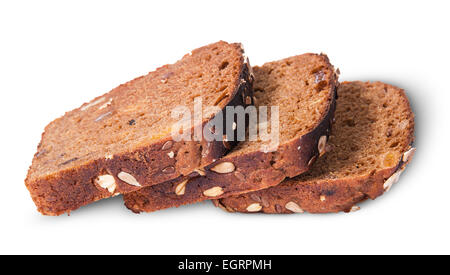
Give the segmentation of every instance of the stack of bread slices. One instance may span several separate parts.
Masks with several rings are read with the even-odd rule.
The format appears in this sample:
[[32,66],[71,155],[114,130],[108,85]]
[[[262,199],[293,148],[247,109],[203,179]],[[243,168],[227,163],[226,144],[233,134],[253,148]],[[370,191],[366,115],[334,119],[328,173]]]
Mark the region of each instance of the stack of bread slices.
[[55,120],[46,127],[26,179],[25,183],[39,211],[45,215],[61,215],[93,202],[122,194],[127,207],[135,213],[148,212],[209,200],[219,207],[230,212],[257,213],[321,213],[359,210],[358,203],[368,198],[374,199],[390,189],[414,154],[414,117],[403,89],[379,82],[338,82],[339,73],[324,54],[302,54],[252,68],[241,45],[221,41],[192,51],[175,64],[167,65],[122,85]]

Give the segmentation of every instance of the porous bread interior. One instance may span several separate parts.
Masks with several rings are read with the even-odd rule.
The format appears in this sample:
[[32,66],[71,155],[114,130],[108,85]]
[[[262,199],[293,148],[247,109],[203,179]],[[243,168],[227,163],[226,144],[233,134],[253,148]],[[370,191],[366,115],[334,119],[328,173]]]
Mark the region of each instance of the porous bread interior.
[[335,114],[336,121],[328,144],[330,151],[318,160],[310,171],[296,178],[303,181],[352,177],[366,175],[376,170],[395,167],[399,163],[403,153],[407,150],[413,140],[414,122],[414,116],[410,110],[409,103],[403,91],[395,87],[379,82],[370,83],[358,82],[341,83],[338,93],[337,108]]
[[[307,133],[316,127],[326,113],[331,100],[330,86],[332,85],[331,80],[335,77],[333,68],[325,56],[313,54],[304,54],[273,62],[267,63],[260,67],[253,67],[255,77],[254,90],[254,95],[256,99],[255,106],[267,106],[269,111],[268,116],[268,129],[271,130],[271,106],[279,106],[279,125],[280,129],[279,142],[282,144]],[[230,155],[244,154],[249,152],[261,150],[263,145],[271,143],[268,141],[249,141],[248,138],[245,142],[241,142]]]
[[107,94],[94,100],[80,108],[67,113],[47,126],[41,142],[29,173],[31,179],[42,175],[54,173],[61,169],[67,169],[88,161],[126,152],[130,152],[139,147],[151,144],[156,140],[170,135],[171,125],[180,119],[171,117],[172,110],[178,106],[188,107],[192,113],[195,97],[202,97],[203,107],[216,106],[223,108],[226,104],[226,100],[220,100],[230,96],[239,83],[237,82],[243,62],[241,45],[219,42],[195,50],[173,65],[166,65],[149,74],[119,86]]

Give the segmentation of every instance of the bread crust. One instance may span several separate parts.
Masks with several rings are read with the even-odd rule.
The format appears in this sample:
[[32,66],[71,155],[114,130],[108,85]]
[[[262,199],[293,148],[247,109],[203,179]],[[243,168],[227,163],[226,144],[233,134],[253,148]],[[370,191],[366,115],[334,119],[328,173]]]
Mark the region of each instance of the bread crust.
[[[209,142],[203,139],[202,141],[177,142],[170,137],[166,137],[148,146],[139,148],[135,151],[100,159],[93,160],[73,168],[68,169],[43,177],[32,179],[29,172],[26,179],[25,184],[29,191],[38,211],[45,215],[55,216],[70,212],[90,203],[117,195],[139,190],[144,187],[154,185],[186,175],[197,169],[211,163],[221,157],[233,147],[236,143],[225,144],[219,141]],[[252,84],[253,78],[248,60],[242,54],[240,68],[240,74],[234,85],[233,93],[222,101],[227,103],[223,110],[228,106],[246,106],[246,98],[253,96]],[[114,177],[116,187],[113,193],[101,186],[95,181],[101,175],[109,175]],[[118,177],[122,171],[133,176],[140,186],[129,184]],[[241,44],[232,44],[237,48],[244,54]],[[189,152],[186,156],[177,152]],[[203,120],[202,125],[206,125],[209,121]],[[168,156],[172,152],[175,157]],[[40,154],[35,153],[35,159]]]
[[[141,190],[124,195],[125,206],[135,213],[146,212],[151,212],[172,207],[177,207],[211,199],[218,199],[267,188],[278,184],[288,177],[293,177],[305,172],[319,156],[318,142],[321,137],[329,136],[336,105],[338,78],[327,56],[321,55],[331,75],[328,83],[329,95],[329,103],[327,111],[323,114],[321,119],[311,131],[304,135],[279,146],[277,151],[265,153],[260,151],[234,156],[226,156],[214,163],[205,167],[203,177],[196,173],[189,178],[184,177],[168,182],[141,189]],[[210,170],[222,163],[231,163],[236,167],[232,173],[221,174]],[[218,187],[222,189],[222,193],[213,197],[205,195],[204,192]],[[185,192],[181,196],[176,194],[177,186],[181,183],[186,183]]]
[[[390,190],[391,183],[395,183],[408,164],[411,160],[415,151],[413,146],[414,138],[414,128],[413,126],[406,136],[408,146],[404,149],[399,161],[395,167],[382,169],[374,171],[368,175],[355,177],[351,176],[344,178],[303,181],[295,179],[289,179],[277,186],[265,190],[222,199],[213,201],[214,205],[230,212],[252,213],[248,209],[250,205],[257,203],[261,204],[262,208],[259,212],[270,214],[287,214],[307,212],[312,213],[326,213],[349,212],[359,210],[359,208],[356,204],[367,199],[373,200]],[[385,84],[399,91],[405,105],[410,106],[404,91],[398,88]],[[414,115],[409,108],[410,113],[409,117],[414,125]]]
[[255,203],[261,203],[262,208],[260,212],[268,214],[293,214],[294,212],[286,208],[289,202],[295,202],[304,212],[315,213],[326,213],[349,212],[354,211],[359,209],[356,204],[367,199],[374,200],[389,190],[385,189],[384,184],[388,179],[396,173],[405,169],[407,163],[401,161],[396,168],[386,169],[381,170],[368,176],[349,179],[321,180],[314,183],[296,181],[292,180],[290,186],[277,186],[268,192],[264,190],[260,192],[255,192],[234,197],[230,197],[213,201],[214,205],[230,212],[252,213],[246,208]]

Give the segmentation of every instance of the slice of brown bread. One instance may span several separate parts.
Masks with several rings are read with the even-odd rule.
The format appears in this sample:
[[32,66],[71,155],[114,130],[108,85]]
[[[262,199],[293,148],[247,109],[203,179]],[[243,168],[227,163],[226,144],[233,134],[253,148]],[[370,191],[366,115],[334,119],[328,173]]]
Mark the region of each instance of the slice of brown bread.
[[[171,207],[175,207],[214,198],[219,198],[265,188],[279,184],[287,177],[293,177],[306,171],[323,151],[334,115],[336,90],[338,83],[334,69],[325,55],[305,54],[270,63],[254,68],[255,80],[254,88],[255,94],[255,106],[279,106],[280,125],[279,146],[276,151],[270,152],[262,147],[268,142],[256,141],[248,141],[242,142],[228,155],[188,178],[183,178],[139,190],[140,191],[124,195],[125,205],[134,212],[149,212]],[[271,129],[271,120],[269,116],[268,123]]]
[[[78,208],[89,203],[121,193],[125,193],[170,180],[189,173],[212,162],[228,151],[222,142],[207,142],[203,139],[177,142],[172,139],[171,128],[178,120],[171,116],[172,109],[179,106],[186,106],[192,113],[194,98],[201,97],[204,107],[213,106],[223,109],[228,105],[244,105],[252,95],[250,67],[240,44],[229,44],[223,41],[194,50],[173,65],[166,65],[153,72],[124,84],[55,120],[46,127],[25,182],[39,211],[46,215],[58,215]],[[202,126],[211,121],[216,113],[203,117]]]
[[328,146],[331,151],[318,161],[309,172],[295,178],[287,180],[277,186],[268,189],[215,201],[216,205],[231,212],[298,213],[308,212],[313,213],[321,213],[359,210],[357,203],[368,198],[375,199],[389,189],[395,183],[407,164],[411,159],[415,150],[411,146],[414,140],[414,116],[410,108],[408,100],[403,90],[380,82],[369,83],[357,82],[347,82],[341,84],[338,92],[339,96],[337,101],[336,120]]

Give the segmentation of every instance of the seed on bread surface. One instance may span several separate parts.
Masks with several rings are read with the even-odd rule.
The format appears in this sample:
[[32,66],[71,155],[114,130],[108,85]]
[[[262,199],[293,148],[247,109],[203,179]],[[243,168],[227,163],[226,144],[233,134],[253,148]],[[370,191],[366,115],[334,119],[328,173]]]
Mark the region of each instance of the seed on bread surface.
[[202,176],[206,176],[206,174],[205,170],[201,168],[196,168],[198,169],[194,169],[194,173],[195,172],[201,176],[204,177]]
[[184,195],[186,190],[186,186],[189,180],[186,180],[177,185],[175,191],[176,195],[180,196]]
[[98,110],[101,110],[106,108],[111,105],[111,104],[113,100],[111,97],[108,101],[108,102],[105,103],[98,108]]
[[403,154],[402,160],[403,162],[407,162],[411,160],[415,153],[416,149],[416,148],[413,147]]
[[276,213],[282,213],[283,211],[283,207],[281,205],[277,204],[276,203],[275,208]]
[[169,141],[165,142],[161,149],[163,151],[171,149],[173,145],[173,142],[172,141]]
[[38,151],[36,154],[36,158],[38,158],[43,155],[47,152],[44,148],[43,150]]
[[268,199],[264,196],[262,197],[261,198],[261,202],[262,206],[267,208],[270,207],[270,203]]
[[261,202],[261,197],[256,194],[251,194],[250,197],[251,199],[257,202]]
[[304,213],[304,211],[297,203],[290,201],[292,202],[288,202],[285,206],[286,209],[295,213]]
[[217,197],[225,193],[222,187],[217,186],[209,189],[203,192],[204,195],[208,197]]
[[321,136],[318,143],[318,147],[319,155],[322,156],[325,154],[326,150],[327,136]]
[[107,99],[104,97],[102,97],[92,102],[87,104],[80,108],[81,111],[85,111],[85,110],[89,109],[89,108],[101,103]]
[[262,210],[262,207],[260,203],[254,203],[250,205],[245,209],[249,212],[258,212]]
[[392,187],[392,186],[398,182],[401,174],[402,174],[403,170],[400,170],[396,172],[384,182],[383,187],[386,192],[388,192]]
[[98,122],[102,120],[108,116],[112,115],[112,112],[110,111],[108,112],[107,112],[99,116],[95,119],[95,122]]
[[225,174],[234,172],[236,167],[235,166],[232,162],[223,162],[218,164],[212,168],[210,170],[220,174]]
[[235,170],[234,175],[239,181],[244,182],[246,179],[243,173],[239,172],[240,171],[236,171]]
[[174,159],[175,153],[172,151],[167,154],[169,157],[170,158],[172,159],[173,157]]
[[111,193],[115,193],[114,192],[117,186],[116,185],[115,178],[111,175],[105,174],[107,175],[102,175],[98,177],[95,181],[95,183],[99,185],[101,188],[106,189]]
[[175,173],[176,169],[175,171],[175,167],[171,166],[169,166],[165,168],[161,171],[165,174],[171,174]]
[[117,176],[119,179],[128,184],[133,186],[140,187],[141,187],[140,183],[137,181],[135,177],[128,173],[121,171]]
[[308,163],[308,166],[312,166],[316,160],[317,158],[317,156],[313,156]]

